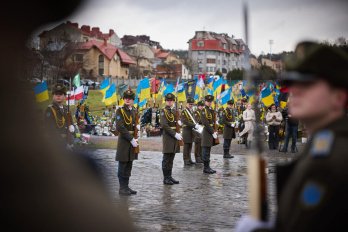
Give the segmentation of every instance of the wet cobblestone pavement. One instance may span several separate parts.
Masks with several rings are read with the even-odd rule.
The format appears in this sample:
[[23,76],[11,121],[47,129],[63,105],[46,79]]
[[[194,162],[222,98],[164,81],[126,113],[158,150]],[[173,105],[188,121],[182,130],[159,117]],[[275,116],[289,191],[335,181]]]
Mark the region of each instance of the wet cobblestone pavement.
[[[231,152],[236,156],[232,159],[222,159],[222,144],[212,148],[211,167],[218,172],[212,175],[202,174],[203,164],[198,164],[184,168],[182,153],[176,154],[173,171],[173,177],[181,182],[173,186],[163,185],[163,177],[161,169],[162,152],[142,151],[139,155],[139,159],[134,162],[130,184],[131,188],[138,191],[137,195],[126,197],[119,197],[118,192],[117,165],[115,161],[115,150],[107,149],[101,149],[90,151],[90,155],[96,160],[102,173],[109,192],[116,205],[120,204],[126,207],[139,231],[233,231],[237,220],[244,214],[248,213],[248,208],[246,155],[248,151],[243,146],[233,142]],[[275,151],[267,151],[269,198],[271,216],[275,211],[275,196],[274,185],[275,177],[274,168],[275,163],[291,161],[295,154],[286,154]]]

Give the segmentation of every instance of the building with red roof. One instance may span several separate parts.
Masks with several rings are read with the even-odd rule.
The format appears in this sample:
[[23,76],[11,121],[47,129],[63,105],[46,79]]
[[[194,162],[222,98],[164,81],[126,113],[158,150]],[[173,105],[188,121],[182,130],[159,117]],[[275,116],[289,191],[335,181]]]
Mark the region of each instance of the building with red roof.
[[242,39],[234,39],[232,35],[231,37],[224,33],[218,33],[206,31],[196,31],[195,36],[188,41],[189,47],[189,57],[193,64],[193,70],[195,74],[203,74],[214,75],[216,71],[220,71],[224,76],[230,71],[234,69],[242,69],[244,62],[244,53],[245,49],[248,49]]
[[74,54],[70,57],[70,62],[81,62],[83,65],[80,73],[83,77],[87,77],[93,79],[97,79],[104,76],[119,77],[127,79],[129,72],[129,66],[135,64],[135,61],[126,53],[120,49],[109,43],[105,40],[103,42],[95,40],[90,40],[86,42],[77,43]]

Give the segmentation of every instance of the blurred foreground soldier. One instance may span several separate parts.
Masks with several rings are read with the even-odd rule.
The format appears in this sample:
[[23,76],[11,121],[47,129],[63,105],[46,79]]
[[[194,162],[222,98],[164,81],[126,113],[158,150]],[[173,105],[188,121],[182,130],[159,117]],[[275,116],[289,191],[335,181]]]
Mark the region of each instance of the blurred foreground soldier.
[[230,154],[229,153],[232,139],[235,138],[235,120],[233,110],[233,106],[234,102],[233,100],[229,100],[227,103],[227,108],[223,111],[222,116],[222,123],[224,126],[223,134],[224,142],[223,147],[224,151],[223,158],[232,158],[235,157]]
[[[284,84],[289,87],[291,99],[289,103],[289,113],[304,123],[310,135],[309,141],[298,159],[287,165],[278,166],[277,173],[278,211],[275,226],[268,225],[270,231],[342,231],[347,225],[348,201],[348,187],[347,183],[348,177],[348,158],[346,148],[348,137],[348,121],[345,110],[348,100],[348,56],[339,49],[311,43],[302,43],[297,46],[295,53],[297,57],[293,63],[288,64],[287,71],[284,76]],[[260,222],[245,216],[240,222],[236,231],[267,231],[266,229],[255,230]],[[250,225],[254,225],[254,230],[251,229]]]
[[[21,2],[22,12],[13,18],[13,12],[18,10],[18,2],[9,1],[3,4],[0,16],[2,24],[2,33],[11,34],[11,37],[2,37],[0,60],[0,71],[3,83],[0,87],[1,105],[7,111],[0,114],[0,122],[15,122],[2,125],[2,132],[7,135],[2,137],[1,142],[2,152],[7,154],[1,157],[0,180],[1,186],[0,197],[1,227],[2,231],[130,231],[134,231],[128,212],[121,206],[113,203],[104,186],[79,156],[71,155],[61,155],[68,152],[58,146],[55,139],[49,139],[43,135],[51,131],[46,131],[39,120],[42,116],[42,112],[37,113],[32,88],[26,80],[27,75],[22,75],[28,58],[25,53],[28,49],[25,45],[31,34],[41,26],[62,20],[70,15],[76,9],[80,2],[76,0],[69,1],[49,2],[41,0],[26,2]],[[15,91],[8,86],[12,86],[17,90]]]
[[193,113],[192,108],[194,104],[194,99],[190,97],[188,97],[186,107],[182,112],[181,115],[181,120],[183,124],[183,139],[184,143],[183,154],[184,164],[185,166],[194,164],[196,163],[192,161],[191,157],[192,145],[194,137],[194,133],[193,129],[195,129],[196,125],[192,119],[193,117]]
[[124,106],[117,109],[116,114],[116,126],[118,133],[119,131],[118,139],[116,157],[116,161],[118,161],[118,177],[120,186],[119,190],[119,194],[125,196],[130,195],[138,193],[130,188],[129,187],[129,179],[131,175],[133,160],[138,159],[138,154],[134,154],[134,148],[138,146],[138,140],[134,138],[134,127],[137,126],[140,131],[140,126],[135,124],[137,123],[135,119],[136,110],[133,106],[135,95],[131,90],[128,90],[123,93]]
[[247,104],[247,109],[243,111],[243,120],[245,125],[243,131],[240,132],[239,135],[241,137],[248,133],[246,144],[247,148],[250,148],[253,137],[254,130],[256,118],[255,117],[255,113],[250,103]]
[[73,120],[68,108],[65,104],[66,97],[67,91],[65,86],[61,84],[58,84],[53,87],[52,93],[53,97],[53,102],[47,108],[45,112],[45,117],[46,125],[49,130],[54,130],[58,132],[62,139],[62,141],[66,141],[71,147],[73,143],[73,134],[75,131],[73,124],[69,125]]
[[211,107],[213,99],[214,101],[214,96],[210,95],[206,95],[205,98],[205,106],[202,110],[202,114],[201,121],[202,119],[202,124],[204,127],[202,135],[202,140],[201,142],[203,158],[204,166],[203,173],[212,174],[216,173],[216,171],[210,168],[210,154],[214,139],[217,138],[217,132],[214,131],[214,116],[215,112]]
[[272,104],[270,108],[272,109],[266,114],[266,122],[268,126],[269,135],[269,139],[268,141],[270,150],[278,149],[279,143],[279,133],[280,125],[283,119],[282,114],[278,111],[277,110],[275,104]]
[[166,106],[162,109],[161,115],[160,122],[163,129],[163,134],[162,138],[163,142],[163,152],[162,169],[164,177],[163,183],[167,185],[179,184],[179,181],[175,180],[172,176],[173,161],[175,157],[175,153],[180,152],[180,147],[178,141],[183,139],[181,134],[176,132],[176,122],[175,117],[176,111],[172,108],[175,100],[175,96],[171,93],[165,94],[165,102]]
[[[195,134],[194,141],[194,149],[195,159],[196,163],[203,163],[202,157],[201,140],[202,135],[196,131],[193,133]],[[197,108],[195,112],[194,111],[194,115],[196,122],[200,125],[202,125],[201,114],[202,116],[202,110],[204,107],[204,101],[202,100],[197,103]]]

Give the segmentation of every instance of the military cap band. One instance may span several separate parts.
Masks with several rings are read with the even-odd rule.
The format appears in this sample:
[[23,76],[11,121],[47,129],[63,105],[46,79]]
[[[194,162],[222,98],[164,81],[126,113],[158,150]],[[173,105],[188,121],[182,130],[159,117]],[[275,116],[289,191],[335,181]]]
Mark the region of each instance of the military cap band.
[[123,95],[123,98],[126,99],[133,99],[134,101],[135,97],[135,93],[131,90],[126,90]]
[[65,95],[67,94],[67,90],[65,86],[60,84],[58,84],[54,86],[53,91],[52,89],[53,94],[61,93]]
[[187,99],[187,103],[190,103],[188,104],[192,103],[191,104],[194,103],[194,99],[192,97],[188,97]]
[[169,93],[165,95],[165,100],[175,100],[175,95],[171,93]]
[[210,95],[206,95],[205,97],[205,101],[212,102],[214,100],[214,96]]

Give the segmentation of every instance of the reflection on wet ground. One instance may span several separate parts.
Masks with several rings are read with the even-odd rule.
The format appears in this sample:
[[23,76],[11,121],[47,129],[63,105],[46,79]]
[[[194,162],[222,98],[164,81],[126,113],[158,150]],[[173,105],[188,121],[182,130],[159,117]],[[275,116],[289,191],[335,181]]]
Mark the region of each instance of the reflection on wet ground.
[[[90,151],[92,157],[96,160],[103,174],[103,178],[110,193],[116,205],[120,204],[127,207],[139,231],[232,231],[238,219],[244,214],[248,213],[248,209],[246,153],[245,148],[234,152],[236,158],[230,159],[223,159],[221,153],[213,154],[211,158],[211,167],[218,172],[212,175],[202,173],[203,164],[184,167],[182,153],[177,154],[174,161],[173,177],[181,182],[177,185],[167,186],[163,185],[161,166],[162,154],[158,152],[141,152],[138,160],[134,162],[130,184],[131,188],[138,191],[137,195],[129,197],[120,197],[118,193],[117,166],[115,159],[115,150],[98,150]],[[290,161],[294,154],[280,154],[276,151],[267,152],[268,165],[269,199],[271,216],[275,211],[275,194],[274,187],[275,175],[274,167],[276,163]]]

